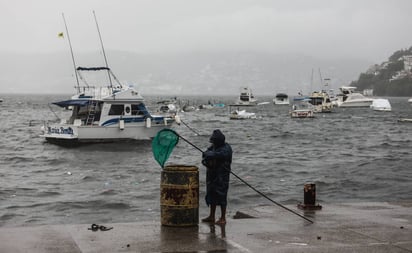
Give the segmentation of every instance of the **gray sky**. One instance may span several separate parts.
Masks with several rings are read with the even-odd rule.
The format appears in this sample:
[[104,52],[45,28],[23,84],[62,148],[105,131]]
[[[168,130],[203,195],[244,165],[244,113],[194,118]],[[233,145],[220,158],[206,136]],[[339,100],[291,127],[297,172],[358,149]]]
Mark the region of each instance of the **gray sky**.
[[114,49],[139,52],[179,52],[191,50],[244,50],[267,51],[278,53],[300,53],[326,58],[355,57],[378,63],[388,58],[395,50],[412,46],[412,1],[408,0],[291,0],[285,1],[241,0],[72,0],[0,0],[0,29],[1,33],[0,52],[43,52],[67,50],[67,42],[57,37],[58,33],[64,31],[64,25],[61,14],[65,14],[73,46],[76,51],[99,50],[100,46],[93,18],[92,9],[96,13],[106,49]]

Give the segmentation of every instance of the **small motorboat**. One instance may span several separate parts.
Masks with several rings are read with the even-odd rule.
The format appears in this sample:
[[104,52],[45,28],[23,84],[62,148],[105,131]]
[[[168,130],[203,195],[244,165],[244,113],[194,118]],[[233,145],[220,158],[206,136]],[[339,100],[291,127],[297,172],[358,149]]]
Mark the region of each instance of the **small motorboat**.
[[376,111],[391,111],[391,105],[388,99],[374,99],[371,106],[369,107]]
[[309,103],[309,99],[304,99],[292,105],[292,109],[290,112],[290,116],[293,118],[314,118],[314,107],[313,105]]
[[287,94],[283,93],[277,93],[275,96],[274,100],[273,98],[273,103],[276,105],[289,105],[289,96]]
[[230,115],[230,119],[256,119],[256,114],[252,112],[246,112],[246,110],[234,110],[236,111],[232,111]]

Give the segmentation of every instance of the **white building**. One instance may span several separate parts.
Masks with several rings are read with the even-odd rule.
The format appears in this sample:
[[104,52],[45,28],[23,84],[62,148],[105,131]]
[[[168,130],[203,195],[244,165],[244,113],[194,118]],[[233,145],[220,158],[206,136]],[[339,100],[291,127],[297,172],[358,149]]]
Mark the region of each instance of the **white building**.
[[412,55],[406,55],[408,56],[403,56],[404,62],[404,70],[408,72],[411,72],[412,70]]

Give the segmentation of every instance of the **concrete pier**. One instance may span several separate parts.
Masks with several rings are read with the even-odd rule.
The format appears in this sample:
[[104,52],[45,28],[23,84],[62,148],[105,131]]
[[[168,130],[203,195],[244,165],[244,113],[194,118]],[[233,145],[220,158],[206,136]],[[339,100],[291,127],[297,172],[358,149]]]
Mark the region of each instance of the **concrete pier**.
[[303,211],[294,206],[287,206],[314,221],[314,225],[293,214],[274,206],[262,206],[247,210],[238,210],[257,218],[243,219],[235,219],[228,217],[227,223],[224,227],[202,223],[198,226],[180,228],[160,226],[160,221],[129,223],[98,224],[114,228],[107,231],[96,231],[88,230],[92,224],[54,225],[46,225],[30,227],[6,227],[0,228],[0,253],[14,253],[23,252],[40,253],[57,252],[61,253],[86,252],[228,252],[380,252],[412,252],[412,203],[358,203],[333,205],[323,204],[323,209],[316,211]]

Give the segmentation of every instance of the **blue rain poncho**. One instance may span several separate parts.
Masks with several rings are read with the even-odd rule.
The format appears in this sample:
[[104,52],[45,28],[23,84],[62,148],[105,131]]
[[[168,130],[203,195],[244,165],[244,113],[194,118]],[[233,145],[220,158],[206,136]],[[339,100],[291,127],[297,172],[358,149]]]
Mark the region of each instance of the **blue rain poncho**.
[[229,186],[229,179],[231,167],[232,157],[232,150],[230,145],[225,142],[225,137],[220,130],[214,130],[212,135],[210,138],[210,142],[213,144],[203,153],[202,160],[202,164],[207,167],[206,178],[206,194],[205,198],[207,206],[214,205],[227,206],[227,194]]

